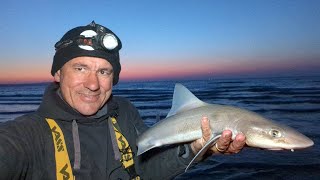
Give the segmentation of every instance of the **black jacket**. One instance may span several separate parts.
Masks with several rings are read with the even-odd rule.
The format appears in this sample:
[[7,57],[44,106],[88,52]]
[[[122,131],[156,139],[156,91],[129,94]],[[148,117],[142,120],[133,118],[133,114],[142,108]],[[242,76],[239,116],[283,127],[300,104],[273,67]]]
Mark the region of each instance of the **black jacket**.
[[[147,128],[141,119],[137,110],[128,100],[120,97],[111,97],[107,103],[107,114],[89,118],[80,115],[61,99],[57,92],[59,88],[58,84],[52,82],[46,90],[41,104],[36,112],[19,117],[13,121],[9,121],[0,125],[0,179],[56,179],[54,147],[52,136],[50,128],[45,119],[46,118],[52,118],[58,123],[64,134],[71,165],[74,166],[74,144],[72,128],[72,122],[75,121],[78,127],[81,154],[80,169],[78,170],[73,169],[73,173],[77,180],[82,179],[88,180],[91,179],[97,180],[102,179],[129,179],[129,175],[122,165],[119,160],[115,160],[109,128],[108,121],[109,116],[117,115],[117,121],[123,134],[128,141],[134,153],[137,153],[136,141],[138,134],[142,132]],[[134,158],[135,165],[135,169],[142,179],[171,179],[181,173],[192,158],[192,156],[179,155],[179,150],[181,146],[175,147],[174,146],[152,150],[140,156]],[[187,151],[191,151],[187,145]]]

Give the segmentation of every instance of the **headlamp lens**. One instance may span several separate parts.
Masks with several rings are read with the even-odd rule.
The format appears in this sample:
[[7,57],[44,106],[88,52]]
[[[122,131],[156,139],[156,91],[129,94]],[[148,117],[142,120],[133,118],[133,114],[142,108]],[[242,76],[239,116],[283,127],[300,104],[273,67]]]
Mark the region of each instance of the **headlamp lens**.
[[118,41],[117,38],[112,34],[108,33],[104,35],[102,39],[102,42],[101,42],[103,46],[104,47],[109,50],[111,50],[115,49],[118,45]]

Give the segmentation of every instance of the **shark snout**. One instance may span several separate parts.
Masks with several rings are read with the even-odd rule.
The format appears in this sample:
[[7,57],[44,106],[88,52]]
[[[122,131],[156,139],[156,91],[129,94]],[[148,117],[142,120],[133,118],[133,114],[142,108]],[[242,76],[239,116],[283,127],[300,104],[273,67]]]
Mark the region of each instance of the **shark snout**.
[[301,134],[298,136],[294,136],[290,137],[289,135],[288,140],[288,141],[291,147],[285,149],[301,149],[310,147],[314,145],[314,141],[309,138]]

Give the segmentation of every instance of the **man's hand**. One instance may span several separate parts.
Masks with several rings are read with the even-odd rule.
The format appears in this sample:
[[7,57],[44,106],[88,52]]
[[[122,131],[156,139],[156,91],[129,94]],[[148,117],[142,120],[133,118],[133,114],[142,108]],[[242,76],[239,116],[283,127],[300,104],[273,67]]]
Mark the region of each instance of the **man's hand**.
[[[229,130],[225,130],[217,141],[217,143],[207,150],[206,154],[221,153],[226,154],[237,153],[241,151],[245,144],[245,136],[242,134],[237,134],[234,140],[232,140],[232,132]],[[197,154],[200,150],[206,143],[210,139],[211,135],[210,123],[207,117],[203,117],[201,121],[202,134],[203,134],[202,138],[195,141],[191,143],[191,148],[194,154]]]

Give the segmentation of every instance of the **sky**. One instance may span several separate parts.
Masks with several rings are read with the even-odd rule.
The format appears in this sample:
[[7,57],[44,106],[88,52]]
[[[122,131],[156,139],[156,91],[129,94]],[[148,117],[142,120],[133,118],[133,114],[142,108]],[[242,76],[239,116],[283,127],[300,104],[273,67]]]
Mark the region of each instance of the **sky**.
[[320,75],[320,0],[269,0],[239,1],[235,0],[225,1],[203,0],[163,0],[159,1],[145,0],[98,0],[92,1],[76,0],[30,0],[26,1],[10,0],[1,3],[0,12],[2,19],[0,26],[0,83],[14,83],[52,81],[50,73],[52,61],[55,52],[54,45],[67,31],[75,27],[87,25],[92,21],[107,27],[117,34],[121,39],[123,47],[120,51],[122,69],[119,80],[141,80],[206,77],[245,77],[268,76]]

